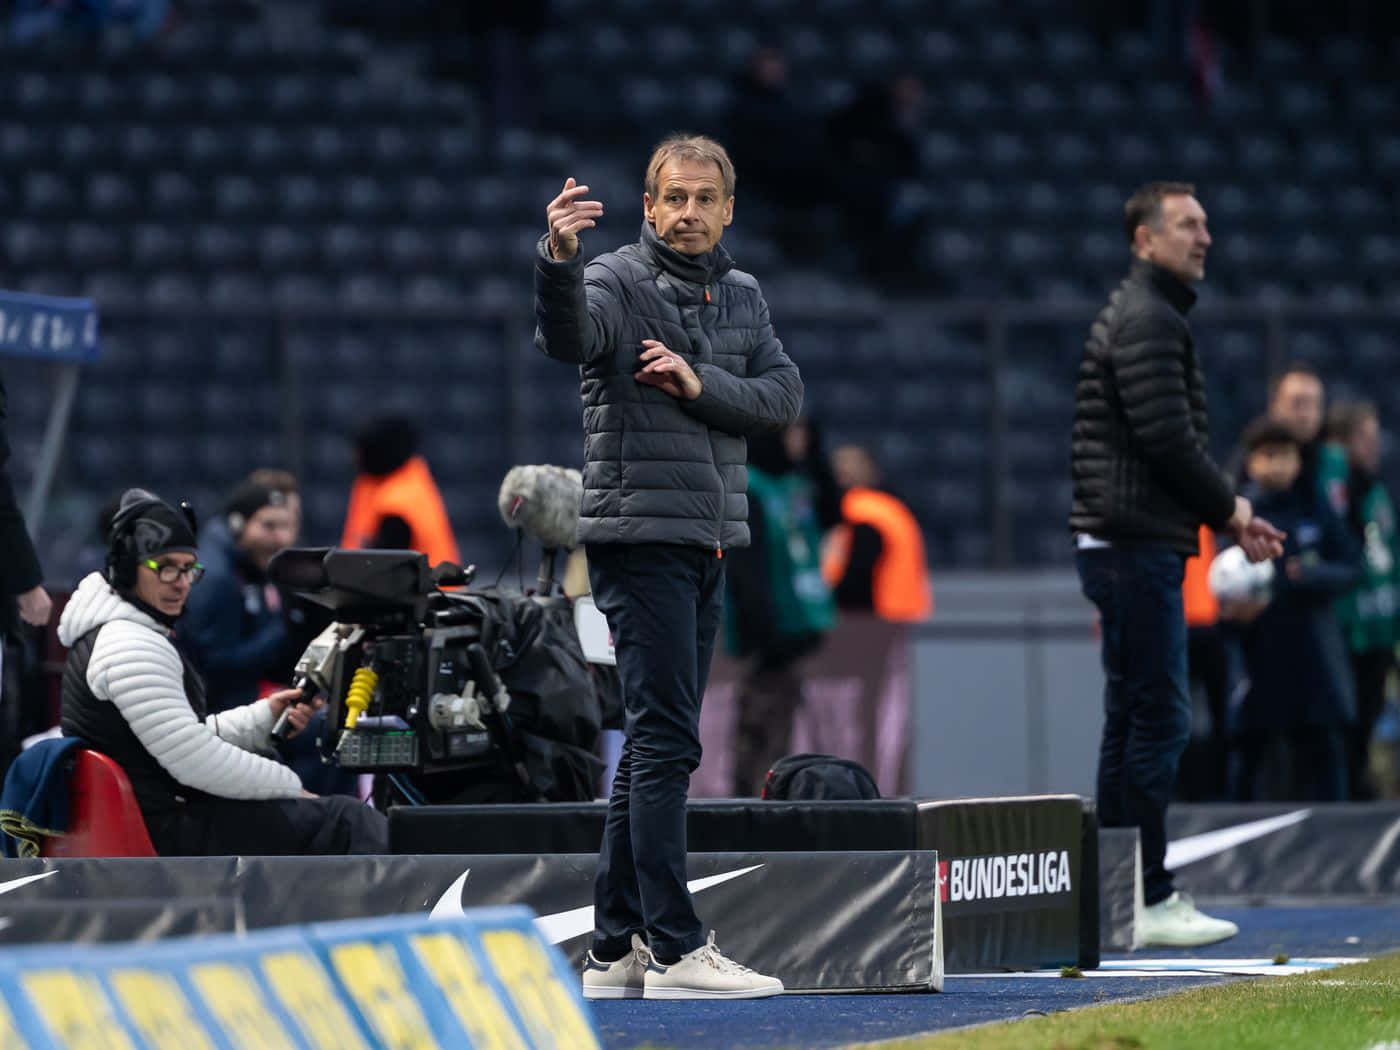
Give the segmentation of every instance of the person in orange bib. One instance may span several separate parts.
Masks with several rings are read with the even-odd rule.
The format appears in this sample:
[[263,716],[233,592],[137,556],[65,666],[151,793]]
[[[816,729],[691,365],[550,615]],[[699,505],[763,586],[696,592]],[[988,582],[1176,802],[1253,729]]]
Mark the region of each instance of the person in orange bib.
[[932,616],[934,605],[921,529],[910,510],[894,496],[879,489],[880,475],[871,453],[859,446],[843,446],[833,452],[832,467],[838,485],[843,489],[841,522],[829,535],[823,560],[823,574],[840,608],[871,611],[884,620],[917,623]]
[[[1187,658],[1189,687],[1193,695],[1192,737],[1180,761],[1175,792],[1180,800],[1193,802],[1218,801],[1225,797],[1228,748],[1226,725],[1231,677],[1225,638],[1219,626],[1220,612],[1219,603],[1208,584],[1209,567],[1217,551],[1215,535],[1209,526],[1201,525],[1198,536],[1199,554],[1186,560],[1183,579],[1183,604],[1187,629]],[[1198,692],[1205,698],[1205,712],[1194,699]],[[1208,713],[1208,725],[1202,725],[1200,715]]]
[[400,417],[383,417],[370,422],[355,435],[358,475],[353,486],[341,542],[341,547],[413,550],[426,554],[432,566],[444,561],[460,564],[459,550],[440,493],[426,461],[418,451],[418,433],[411,421]]

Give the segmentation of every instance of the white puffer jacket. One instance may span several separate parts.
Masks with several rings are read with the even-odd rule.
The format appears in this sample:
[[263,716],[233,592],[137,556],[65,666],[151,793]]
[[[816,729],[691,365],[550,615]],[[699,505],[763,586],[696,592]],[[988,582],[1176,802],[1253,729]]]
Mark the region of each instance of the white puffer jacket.
[[182,661],[166,630],[149,615],[120,596],[99,572],[85,577],[63,611],[58,630],[59,640],[67,647],[99,626],[86,671],[86,682],[96,699],[113,702],[141,744],[178,783],[216,796],[238,799],[297,798],[303,791],[298,777],[290,768],[255,751],[270,750],[273,714],[265,699],[213,715],[201,723],[185,694]]

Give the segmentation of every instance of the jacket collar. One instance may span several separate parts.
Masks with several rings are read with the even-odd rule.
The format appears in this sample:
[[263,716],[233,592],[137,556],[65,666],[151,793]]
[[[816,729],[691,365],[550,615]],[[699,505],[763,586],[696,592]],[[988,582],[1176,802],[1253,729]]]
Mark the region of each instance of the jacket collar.
[[724,247],[720,243],[708,252],[695,256],[683,254],[670,247],[659,237],[651,223],[643,220],[640,242],[643,247],[663,270],[680,279],[702,285],[707,285],[720,278],[733,267],[733,261]]
[[1184,314],[1189,311],[1198,298],[1196,292],[1172,272],[1150,261],[1135,257],[1130,271],[1132,278],[1142,281],[1148,284],[1168,301],[1175,309]]

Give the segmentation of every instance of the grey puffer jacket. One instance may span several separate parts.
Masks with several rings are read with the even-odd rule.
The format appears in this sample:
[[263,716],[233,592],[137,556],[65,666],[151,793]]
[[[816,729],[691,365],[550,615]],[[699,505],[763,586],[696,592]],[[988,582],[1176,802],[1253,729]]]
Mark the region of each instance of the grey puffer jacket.
[[[773,332],[766,303],[754,277],[736,269],[722,246],[694,258],[672,250],[643,222],[641,240],[583,265],[581,251],[570,260],[556,261],[550,256],[547,236],[539,242],[535,266],[537,345],[546,355],[580,365],[585,437],[584,493],[578,535],[580,543],[675,543],[719,550],[748,544],[745,435],[779,429],[797,419],[804,394],[800,374]],[[687,360],[701,381],[704,391],[693,401],[683,401],[636,380],[643,339],[656,339]]]

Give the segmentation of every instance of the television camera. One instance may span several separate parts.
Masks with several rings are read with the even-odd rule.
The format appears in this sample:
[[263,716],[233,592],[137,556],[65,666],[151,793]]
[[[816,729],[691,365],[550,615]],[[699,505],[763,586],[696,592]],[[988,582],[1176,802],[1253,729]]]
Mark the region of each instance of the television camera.
[[[585,652],[579,634],[597,640],[601,617],[586,599],[576,604],[559,592],[552,575],[556,549],[547,546],[535,595],[469,588],[476,570],[445,563],[431,569],[424,554],[399,550],[288,549],[279,553],[268,566],[272,582],[332,611],[333,622],[307,646],[295,669],[298,688],[326,699],[327,735],[321,741],[323,756],[346,770],[395,774],[394,783],[410,802],[592,799],[602,764],[596,753],[602,718],[598,679],[591,665],[612,662],[607,650]],[[517,471],[558,471],[536,467],[514,469],[501,489],[502,515],[518,521],[525,503],[564,499],[576,522],[579,486],[550,489],[522,484]],[[523,530],[545,542],[565,537],[556,514],[548,527]],[[538,510],[524,520],[538,526]]]

